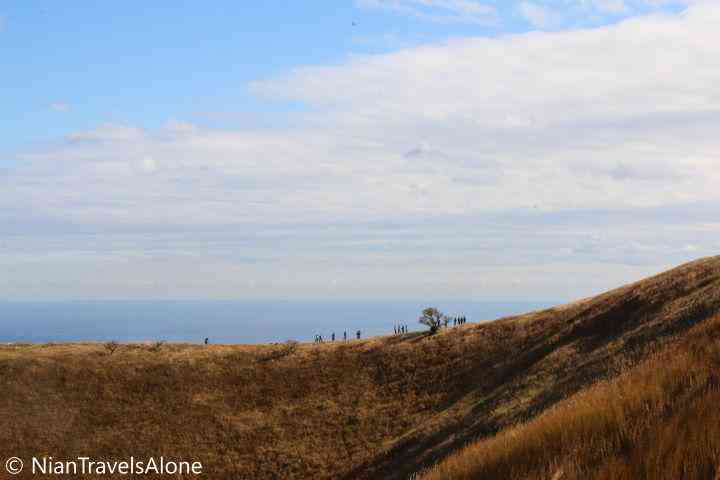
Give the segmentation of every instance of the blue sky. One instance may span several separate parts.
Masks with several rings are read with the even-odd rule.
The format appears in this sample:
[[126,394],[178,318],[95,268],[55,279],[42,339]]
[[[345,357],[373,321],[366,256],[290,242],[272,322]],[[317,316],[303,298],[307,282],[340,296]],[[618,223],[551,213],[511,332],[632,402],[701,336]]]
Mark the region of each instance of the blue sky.
[[[399,48],[464,36],[494,36],[538,28],[522,14],[521,2],[486,2],[497,13],[464,17],[460,2],[364,1],[209,2],[158,2],[130,1],[117,5],[88,2],[4,1],[0,7],[3,22],[0,56],[3,60],[3,87],[0,93],[4,153],[11,157],[14,150],[39,142],[54,141],[75,130],[89,129],[103,122],[124,122],[155,129],[171,118],[193,119],[217,126],[231,126],[239,121],[221,117],[203,118],[202,113],[224,113],[237,116],[249,124],[254,114],[267,115],[303,107],[289,102],[278,104],[261,100],[247,91],[247,83],[281,74],[294,67],[342,62],[350,55],[386,52]],[[586,7],[550,27],[602,25],[651,9],[645,4],[620,12]],[[559,10],[568,8],[563,0],[553,6]],[[677,5],[669,4],[664,10],[677,10]]]
[[470,0],[360,0],[324,2],[69,2],[0,2],[0,215],[2,240],[0,298],[194,298],[455,297],[468,299],[567,298],[588,294],[716,250],[715,142],[720,109],[715,68],[717,3],[637,0],[474,1]]

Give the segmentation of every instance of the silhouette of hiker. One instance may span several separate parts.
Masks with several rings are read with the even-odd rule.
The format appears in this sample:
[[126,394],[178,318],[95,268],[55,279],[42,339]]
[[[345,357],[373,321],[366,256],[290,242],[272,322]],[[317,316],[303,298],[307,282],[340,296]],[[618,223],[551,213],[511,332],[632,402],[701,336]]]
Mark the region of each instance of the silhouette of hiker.
[[334,342],[335,340],[335,333],[333,332],[331,336],[331,341]]
[[204,344],[207,345],[208,345],[209,341],[209,338],[206,337],[204,340]]
[[361,331],[359,330],[357,330],[356,335],[357,339],[359,340],[361,337]]

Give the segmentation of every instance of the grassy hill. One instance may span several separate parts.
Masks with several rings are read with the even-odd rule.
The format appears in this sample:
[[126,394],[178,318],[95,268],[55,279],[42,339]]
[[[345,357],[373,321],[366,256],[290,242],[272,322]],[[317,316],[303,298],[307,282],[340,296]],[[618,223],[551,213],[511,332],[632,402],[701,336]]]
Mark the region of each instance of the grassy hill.
[[529,422],[509,428],[490,438],[480,440],[448,458],[422,476],[422,480],[513,479],[597,479],[620,480],[651,479],[720,479],[720,317],[716,316],[692,329],[688,335],[632,367],[614,379],[601,381],[563,401]]
[[122,345],[113,353],[98,344],[10,345],[0,347],[0,458],[50,455],[59,459],[83,455],[102,459],[159,456],[202,461],[210,479],[331,478],[358,479],[403,478],[446,459],[426,476],[430,478],[581,478],[589,471],[607,472],[596,478],[623,478],[619,472],[627,478],[680,478],[651,475],[662,465],[648,457],[648,470],[640,470],[641,438],[658,445],[657,459],[686,454],[705,459],[718,452],[711,429],[685,430],[699,450],[671,451],[669,440],[672,429],[710,419],[709,402],[715,399],[716,345],[720,308],[720,258],[707,258],[599,296],[551,309],[445,331],[433,336],[413,334],[344,343],[258,346]]

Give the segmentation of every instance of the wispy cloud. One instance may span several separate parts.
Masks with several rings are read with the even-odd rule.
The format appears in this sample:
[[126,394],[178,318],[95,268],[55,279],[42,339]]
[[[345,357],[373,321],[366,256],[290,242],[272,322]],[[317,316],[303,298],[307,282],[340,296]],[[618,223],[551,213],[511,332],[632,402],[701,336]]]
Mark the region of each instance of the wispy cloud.
[[497,11],[495,7],[472,0],[356,0],[357,5],[364,8],[388,10],[411,15],[426,20],[442,22],[453,22],[487,24],[494,23],[497,19]]
[[592,0],[592,5],[597,9],[602,12],[615,13],[619,13],[626,12],[630,8],[624,0]]
[[545,28],[557,22],[559,15],[553,11],[548,7],[544,7],[531,2],[524,1],[519,4],[518,9],[521,15],[532,25],[539,28]]
[[500,8],[490,4],[473,0],[355,0],[358,7],[401,13],[430,21],[457,22],[472,23],[504,27],[516,20],[518,15],[535,28],[545,30],[608,24],[622,19],[654,12],[673,11],[673,7],[682,7],[706,2],[708,0],[510,0]]
[[50,108],[55,111],[60,112],[67,112],[71,110],[71,108],[70,104],[63,102],[54,102],[50,104]]
[[72,133],[68,136],[69,140],[78,142],[89,141],[93,141],[105,144],[111,142],[131,142],[143,139],[144,134],[143,130],[139,128],[131,126],[114,124],[104,124],[93,130],[76,132]]

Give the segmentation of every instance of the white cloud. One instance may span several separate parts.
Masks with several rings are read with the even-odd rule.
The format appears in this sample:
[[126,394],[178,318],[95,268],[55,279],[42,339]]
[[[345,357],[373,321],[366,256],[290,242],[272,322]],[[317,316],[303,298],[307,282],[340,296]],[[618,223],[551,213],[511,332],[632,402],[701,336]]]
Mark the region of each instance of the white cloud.
[[356,5],[363,8],[389,11],[414,16],[421,19],[432,21],[476,23],[485,25],[500,26],[509,22],[505,11],[516,12],[532,26],[542,29],[557,29],[563,27],[577,27],[607,24],[621,19],[653,12],[666,12],[671,7],[682,7],[695,4],[714,2],[716,0],[531,0],[511,0],[499,9],[487,2],[464,0],[356,0]]
[[[11,181],[30,190],[38,183],[26,176],[52,168],[61,160],[83,176],[65,176],[53,190],[57,195],[74,193],[94,177],[104,186],[93,194],[100,196],[117,182],[113,199],[126,206],[107,212],[129,222],[136,218],[167,219],[165,206],[153,209],[136,200],[147,188],[157,192],[159,199],[170,197],[179,222],[225,223],[242,214],[244,218],[317,221],[346,218],[399,217],[418,214],[471,214],[537,205],[552,209],[638,207],[680,202],[720,200],[715,185],[720,178],[715,167],[720,149],[712,128],[720,118],[720,98],[715,87],[720,81],[720,67],[705,60],[720,54],[720,43],[713,18],[720,14],[720,7],[694,6],[684,15],[640,18],[600,29],[507,36],[495,39],[471,38],[380,55],[355,58],[340,66],[303,68],[277,79],[256,83],[252,89],[268,97],[308,102],[320,113],[305,116],[298,127],[290,130],[214,131],[175,121],[156,133],[125,125],[103,125],[93,131],[72,133],[67,147],[24,157],[33,167]],[[138,159],[153,158],[152,177],[150,186],[133,177]],[[76,209],[72,202],[54,215],[87,215],[99,209]]]
[[446,22],[457,22],[487,24],[496,22],[497,12],[495,7],[472,0],[355,0],[358,6],[364,8],[388,10],[411,15],[426,20]]
[[60,112],[66,112],[71,110],[71,106],[67,103],[63,102],[55,102],[50,104],[50,108],[55,111]]
[[615,13],[621,13],[626,12],[629,8],[626,4],[624,0],[592,0],[593,5],[602,12]]
[[183,122],[173,119],[172,119],[165,124],[165,130],[177,134],[187,134],[195,132],[197,129],[194,125],[188,122]]
[[134,141],[144,138],[144,133],[141,129],[132,126],[109,124],[100,125],[96,130],[77,132],[73,133],[68,136],[69,140],[76,141],[86,141],[109,142],[115,141],[120,142]]
[[[23,232],[15,250],[0,252],[0,264],[11,279],[41,270],[45,253],[64,265],[116,265],[119,277],[108,276],[108,290],[129,280],[117,257],[139,251],[172,257],[174,266],[160,268],[152,258],[136,260],[149,276],[156,267],[181,295],[201,283],[204,293],[214,283],[193,274],[193,265],[203,264],[234,289],[242,287],[239,278],[253,278],[267,293],[290,294],[294,278],[309,277],[295,292],[322,296],[327,280],[348,266],[348,295],[475,292],[475,279],[486,274],[499,280],[485,289],[491,294],[525,271],[528,282],[518,296],[539,291],[551,264],[570,278],[603,271],[601,266],[616,262],[639,266],[632,275],[717,249],[717,242],[696,224],[708,224],[720,202],[718,161],[720,145],[715,126],[720,122],[720,66],[709,60],[720,55],[720,5],[694,5],[681,15],[652,15],[597,29],[462,39],[380,55],[355,57],[340,65],[307,67],[253,85],[253,91],[271,98],[305,102],[314,107],[286,129],[212,130],[173,120],[157,131],[113,123],[70,135],[65,144],[24,154],[23,165],[0,175],[0,224]],[[77,238],[52,248],[46,238],[76,230],[118,232],[108,244],[123,244],[112,251],[93,251],[106,241],[91,237],[81,253],[72,250]],[[182,232],[166,244],[158,244],[141,232]],[[33,247],[27,236],[40,230],[41,246]],[[268,263],[249,266],[237,253]],[[96,277],[90,274],[77,285],[92,284]],[[711,211],[696,218],[698,204]],[[555,292],[577,287],[557,283]],[[431,279],[459,279],[440,285]]]
[[535,27],[544,28],[550,25],[554,15],[547,7],[543,7],[534,3],[524,1],[520,3],[519,7],[520,14]]
[[141,166],[143,170],[144,171],[148,173],[152,173],[156,171],[158,167],[156,161],[153,157],[149,156],[145,156],[142,161]]
[[[383,142],[385,150],[406,152],[419,142],[428,141],[447,158],[437,172],[424,165],[433,176],[417,180],[414,185],[432,184],[435,192],[446,190],[425,207],[434,210],[510,208],[535,203],[561,208],[655,205],[680,200],[718,200],[711,182],[717,180],[713,165],[717,158],[711,124],[719,118],[720,100],[713,85],[720,81],[720,68],[702,59],[717,56],[720,42],[712,19],[718,12],[718,5],[695,7],[681,16],[656,16],[629,20],[619,25],[590,30],[457,40],[442,45],[408,49],[393,54],[357,58],[339,67],[314,67],[299,69],[283,79],[255,84],[255,90],[271,97],[297,99],[328,109],[323,115],[353,134]],[[497,184],[454,189],[452,178],[477,178],[497,178]],[[483,200],[460,208],[461,199],[473,190]],[[646,180],[660,178],[653,171],[659,163],[663,165],[664,188]],[[395,166],[399,179],[409,164]],[[392,155],[385,162],[388,174],[393,171]]]
[[[719,180],[716,165],[719,146],[711,128],[720,118],[720,100],[715,87],[720,81],[720,68],[705,59],[717,56],[720,43],[713,19],[718,6],[698,6],[678,17],[647,17],[600,29],[507,36],[496,39],[472,38],[380,55],[355,58],[340,66],[301,68],[284,77],[254,84],[254,91],[270,97],[310,102],[319,113],[309,114],[292,130],[214,131],[175,121],[156,133],[125,125],[104,125],[92,131],[73,133],[66,147],[25,157],[39,173],[61,161],[83,175],[63,177],[54,190],[58,196],[86,188],[90,177],[104,186],[93,194],[101,197],[118,182],[108,216],[130,222],[139,219],[167,220],[167,209],[158,203],[156,210],[137,200],[146,189],[157,192],[158,199],[171,198],[177,222],[222,223],[232,221],[240,211],[245,219],[286,221],[384,217],[389,218],[420,214],[471,214],[537,205],[550,209],[640,207],[680,202],[720,200],[714,185]],[[75,209],[73,202],[53,214],[72,217],[100,214],[99,207]],[[133,177],[138,159],[153,158],[151,169],[142,159],[143,171],[155,171],[148,185]],[[27,178],[27,190],[38,183]],[[14,178],[14,183],[22,186],[24,178]]]

